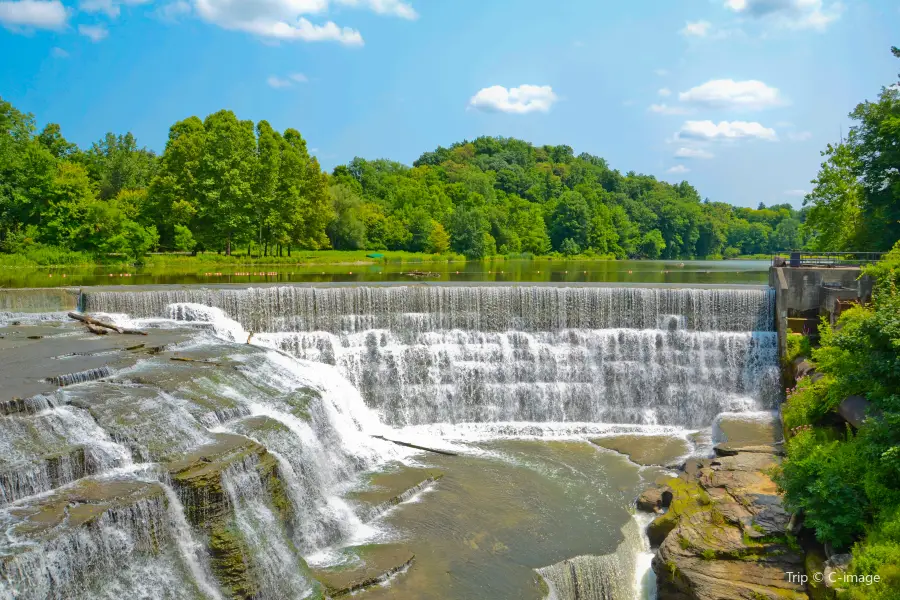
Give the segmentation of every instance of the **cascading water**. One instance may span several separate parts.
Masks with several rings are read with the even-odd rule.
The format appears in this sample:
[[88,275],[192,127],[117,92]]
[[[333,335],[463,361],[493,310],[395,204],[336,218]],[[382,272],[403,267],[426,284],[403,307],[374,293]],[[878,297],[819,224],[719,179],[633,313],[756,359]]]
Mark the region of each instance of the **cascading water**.
[[630,519],[622,529],[624,539],[613,554],[597,556],[581,556],[566,560],[551,566],[538,569],[538,573],[545,579],[550,589],[550,594],[547,600],[622,600],[635,597],[637,558],[645,549],[646,543],[637,519]]
[[446,287],[316,288],[291,287],[242,290],[188,290],[134,293],[104,292],[85,294],[85,307],[106,312],[124,312],[133,316],[196,319],[196,305],[171,302],[201,302],[221,309],[253,334],[253,342],[282,350],[299,358],[336,365],[389,425],[402,426],[436,423],[555,422],[622,423],[705,426],[720,412],[771,409],[777,400],[777,337],[773,330],[773,295],[769,289],[688,289],[565,287]]

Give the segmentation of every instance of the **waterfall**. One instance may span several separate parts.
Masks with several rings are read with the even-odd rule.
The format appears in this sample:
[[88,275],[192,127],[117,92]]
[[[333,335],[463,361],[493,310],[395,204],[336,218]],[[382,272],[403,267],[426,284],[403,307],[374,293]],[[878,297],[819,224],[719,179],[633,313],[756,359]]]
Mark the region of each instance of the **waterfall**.
[[222,473],[222,485],[233,511],[234,523],[245,551],[244,560],[253,575],[253,582],[259,589],[253,597],[262,600],[279,600],[285,598],[304,598],[312,594],[314,586],[304,575],[304,566],[284,529],[284,524],[265,501],[268,494],[257,471],[258,463],[254,457],[247,457],[242,461],[231,466]]
[[0,506],[30,496],[46,492],[91,474],[96,474],[131,463],[131,456],[127,449],[111,440],[109,436],[85,411],[69,406],[58,406],[33,414],[27,412],[0,417]]
[[645,542],[640,525],[633,517],[622,528],[624,539],[613,553],[599,556],[580,556],[537,570],[547,583],[550,590],[548,600],[632,600],[636,598],[636,584],[637,558],[645,548]]
[[413,336],[421,332],[444,330],[483,331],[556,331],[570,329],[659,328],[681,318],[688,329],[706,331],[772,331],[774,326],[774,293],[769,289],[698,289],[524,286],[472,286],[291,287],[236,289],[188,289],[133,292],[83,292],[82,300],[85,312],[123,313],[136,318],[165,317],[171,304],[192,303],[219,308],[251,332],[318,331],[355,333],[370,330],[388,330]]
[[85,293],[84,304],[94,310],[190,321],[238,322],[238,329],[219,326],[217,332],[229,339],[268,346],[307,360],[337,366],[389,426],[427,425],[436,423],[567,422],[705,426],[720,412],[771,410],[778,400],[777,334],[773,332],[773,292],[766,289],[690,289],[514,286],[496,287],[480,286],[363,287],[232,289]]
[[[9,514],[0,513],[0,526],[7,525],[6,535],[12,539],[16,552],[0,563],[0,598],[45,599],[94,598],[112,597],[103,592],[103,586],[109,588],[129,577],[129,566],[150,565],[136,555],[158,555],[171,539],[166,520],[165,498],[160,494],[153,494],[152,489],[140,489],[147,497],[125,505],[110,507],[97,517],[79,526],[60,521],[55,531],[40,521],[29,526],[48,528],[47,535],[55,535],[43,543],[35,542],[32,534],[19,540],[17,526],[9,526]],[[159,597],[165,597],[161,582],[146,578],[140,586],[123,586],[130,590],[129,597],[141,597],[140,590],[155,587]],[[146,569],[137,580],[152,575]],[[30,525],[26,520],[24,529]]]
[[112,374],[112,370],[107,366],[96,368],[83,371],[56,376],[48,378],[46,382],[62,387],[64,387],[97,380],[108,377]]

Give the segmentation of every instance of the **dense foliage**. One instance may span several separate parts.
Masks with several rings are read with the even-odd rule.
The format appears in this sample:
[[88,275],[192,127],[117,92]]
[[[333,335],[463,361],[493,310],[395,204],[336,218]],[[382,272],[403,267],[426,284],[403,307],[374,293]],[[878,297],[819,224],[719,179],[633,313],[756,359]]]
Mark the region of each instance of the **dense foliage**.
[[[804,203],[811,206],[803,229],[810,249],[821,251],[871,251],[888,250],[900,237],[900,129],[900,81],[883,89],[877,101],[860,103],[850,115],[857,123],[850,131],[847,139],[836,145],[829,145],[823,154],[826,159],[814,183],[815,187]],[[900,49],[892,48],[893,54],[900,59]]]
[[[822,324],[820,347],[812,349],[812,358],[822,378],[815,382],[807,377],[791,394],[783,411],[786,426],[798,433],[788,441],[788,456],[777,479],[785,491],[788,507],[804,513],[806,524],[814,529],[818,538],[838,548],[853,547],[854,561],[852,567],[860,575],[881,575],[882,585],[853,587],[854,598],[900,598],[900,247],[899,243],[886,260],[867,270],[876,280],[873,306],[854,308],[843,313],[835,327]],[[870,416],[857,432],[840,424],[835,412],[841,401],[851,395],[864,396],[871,404]]]
[[162,156],[140,147],[132,135],[108,135],[85,151],[66,141],[57,125],[51,123],[38,132],[33,117],[0,100],[0,251],[66,259],[66,250],[139,256],[152,249],[189,251],[208,250],[230,253],[234,245],[265,255],[298,249],[397,250],[434,253],[457,252],[471,258],[524,253],[661,258],[717,257],[767,253],[799,247],[803,216],[786,204],[752,209],[705,201],[687,181],[674,185],[634,173],[620,174],[599,157],[576,153],[568,146],[534,146],[521,140],[485,137],[423,154],[411,167],[389,161],[356,159],[326,175],[296,129],[278,133],[266,122],[240,121],[231,111],[220,111],[201,120],[195,116],[173,124]]

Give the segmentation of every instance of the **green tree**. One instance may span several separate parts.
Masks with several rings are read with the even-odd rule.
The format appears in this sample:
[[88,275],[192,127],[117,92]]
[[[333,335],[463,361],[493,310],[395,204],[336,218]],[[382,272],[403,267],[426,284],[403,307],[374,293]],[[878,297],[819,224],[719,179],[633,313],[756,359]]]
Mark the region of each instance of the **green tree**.
[[858,178],[857,174],[861,168],[861,164],[852,146],[845,144],[833,145],[829,144],[823,156],[827,157],[813,183],[815,189],[804,199],[804,204],[811,204],[804,226],[804,230],[809,238],[808,245],[810,249],[820,251],[844,251],[856,248],[863,219],[861,209],[864,193],[864,189]]
[[334,209],[334,218],[328,226],[327,231],[333,247],[340,250],[354,250],[365,249],[367,244],[365,223],[359,217],[362,205],[362,201],[349,186],[339,184],[330,188]]
[[666,243],[660,231],[655,229],[643,235],[638,249],[641,255],[649,259],[655,259],[659,258],[666,247]]
[[464,255],[468,258],[479,259],[489,255],[490,245],[493,239],[487,231],[487,222],[482,213],[476,209],[467,209],[463,208],[457,210],[451,217],[450,229],[452,242],[451,243],[453,250]]
[[243,239],[252,239],[252,228],[253,184],[256,171],[256,142],[253,123],[249,121],[239,121],[232,111],[220,111],[207,117],[204,122],[205,138],[204,151],[199,166],[199,218],[202,224],[201,238],[208,247],[223,248],[227,256],[231,254],[233,242]]
[[582,195],[576,192],[571,191],[562,194],[552,214],[550,221],[550,235],[553,246],[560,249],[564,240],[569,239],[580,247],[586,245],[590,219],[590,213],[587,203]]

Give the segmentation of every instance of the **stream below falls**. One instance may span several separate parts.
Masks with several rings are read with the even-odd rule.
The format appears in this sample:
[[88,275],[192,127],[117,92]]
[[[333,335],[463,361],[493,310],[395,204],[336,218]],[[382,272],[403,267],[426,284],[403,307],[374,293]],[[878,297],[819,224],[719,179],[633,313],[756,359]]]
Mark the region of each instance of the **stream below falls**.
[[[81,310],[148,335],[94,335],[61,313],[0,313],[0,599],[241,599],[330,598],[469,600],[478,599],[632,600],[655,597],[643,518],[632,512],[635,495],[689,455],[709,453],[720,414],[769,415],[780,396],[772,291],[759,288],[711,289],[520,286],[417,286],[225,289],[82,290]],[[395,444],[391,440],[441,450],[442,455]]]

